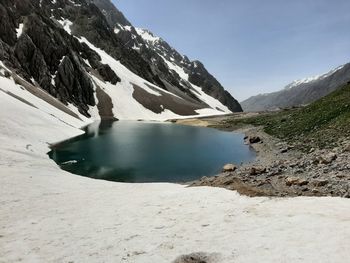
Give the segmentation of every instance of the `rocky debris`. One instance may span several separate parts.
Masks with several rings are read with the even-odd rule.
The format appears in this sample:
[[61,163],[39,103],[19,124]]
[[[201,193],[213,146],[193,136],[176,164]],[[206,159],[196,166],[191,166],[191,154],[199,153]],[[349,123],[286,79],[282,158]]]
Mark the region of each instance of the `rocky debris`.
[[282,142],[276,143],[267,138],[262,137],[268,143],[251,145],[259,150],[258,158],[254,164],[246,164],[239,167],[233,171],[224,173],[213,177],[207,177],[192,183],[191,186],[206,186],[223,187],[250,196],[277,196],[281,197],[288,196],[336,196],[350,199],[350,151],[343,150],[349,145],[348,142],[339,143],[339,146],[327,150],[313,149],[313,151],[305,153],[300,153],[291,147],[287,154],[279,154],[281,147],[285,148],[289,147]]
[[286,153],[291,150],[295,148],[293,147],[295,146],[287,145],[285,147],[282,143],[280,146],[284,146],[283,148],[280,148],[280,153]]
[[265,173],[266,173],[266,168],[262,167],[251,167],[249,173],[251,175],[259,175]]
[[228,172],[232,172],[236,170],[238,168],[233,164],[228,164],[224,165],[224,166],[222,170],[223,173]]
[[329,183],[328,180],[315,180],[314,182],[313,180],[313,185],[317,187],[321,187],[325,186]]
[[350,144],[349,144],[345,146],[343,150],[345,152],[350,152]]

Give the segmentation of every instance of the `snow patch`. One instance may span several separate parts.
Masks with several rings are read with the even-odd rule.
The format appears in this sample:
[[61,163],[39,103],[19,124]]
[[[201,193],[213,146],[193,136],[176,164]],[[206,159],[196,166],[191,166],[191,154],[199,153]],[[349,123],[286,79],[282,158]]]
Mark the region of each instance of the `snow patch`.
[[78,161],[76,160],[72,160],[68,161],[61,163],[61,165],[68,165],[78,163]]
[[137,28],[135,28],[135,29],[139,36],[141,36],[146,42],[150,42],[154,43],[161,40],[161,38],[155,36],[149,31],[145,29]]
[[124,30],[128,31],[132,31],[132,26],[124,26],[124,28],[123,26]]
[[71,22],[71,21],[67,19],[62,19],[64,20],[57,20],[57,22],[61,24],[63,28],[67,33],[71,35],[72,33],[70,28],[73,24],[73,22]]
[[[161,96],[161,94],[149,88],[145,85],[144,86],[145,80],[139,77],[139,76],[132,72],[123,65],[118,61],[116,60],[103,50],[94,46],[94,45],[89,42],[86,38],[82,37],[78,38],[81,42],[86,43],[91,49],[95,51],[99,54],[101,58],[101,62],[104,64],[108,64],[117,74],[119,77],[128,80],[128,81],[141,87],[147,91],[149,93],[157,96]],[[149,83],[149,84],[153,86],[153,84]]]
[[17,39],[22,35],[23,31],[24,24],[22,23],[20,23],[18,28],[16,29]]
[[78,7],[82,5],[81,4],[77,4],[75,1],[71,0],[68,1],[73,4],[73,5]]
[[[167,60],[165,57],[161,56],[164,61],[168,66],[171,70],[173,70],[184,80],[190,83],[193,88],[196,92],[197,93],[194,92],[195,95],[209,106],[212,108],[208,112],[213,110],[214,108],[215,112],[215,113],[212,114],[220,114],[231,113],[231,111],[224,105],[220,102],[214,98],[203,92],[202,88],[199,87],[193,84],[188,81],[189,77],[187,73],[180,67],[174,63]],[[216,110],[219,109],[223,111],[223,112]],[[198,95],[199,92],[199,97]]]

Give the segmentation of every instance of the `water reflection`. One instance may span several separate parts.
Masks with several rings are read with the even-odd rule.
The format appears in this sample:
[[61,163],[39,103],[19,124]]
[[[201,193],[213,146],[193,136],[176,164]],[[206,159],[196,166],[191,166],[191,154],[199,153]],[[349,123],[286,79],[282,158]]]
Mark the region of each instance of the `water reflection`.
[[[50,157],[56,161],[63,169],[73,173],[94,178],[122,182],[181,182],[193,180],[205,176],[216,175],[225,163],[238,163],[250,161],[254,158],[254,153],[243,142],[243,135],[220,131],[213,129],[159,123],[131,122],[119,122],[103,121],[86,127],[86,134],[58,145],[50,153]],[[69,162],[74,160],[78,162]]]

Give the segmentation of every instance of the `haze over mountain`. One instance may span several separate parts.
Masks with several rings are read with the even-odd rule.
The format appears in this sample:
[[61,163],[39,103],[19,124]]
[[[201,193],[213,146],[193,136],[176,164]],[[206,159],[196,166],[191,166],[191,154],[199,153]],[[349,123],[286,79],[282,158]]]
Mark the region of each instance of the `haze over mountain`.
[[346,84],[350,81],[350,63],[338,67],[324,74],[295,81],[289,84],[283,89],[277,92],[257,95],[250,98],[240,103],[245,111],[254,111],[277,110],[283,108],[308,104],[317,100],[327,95]]

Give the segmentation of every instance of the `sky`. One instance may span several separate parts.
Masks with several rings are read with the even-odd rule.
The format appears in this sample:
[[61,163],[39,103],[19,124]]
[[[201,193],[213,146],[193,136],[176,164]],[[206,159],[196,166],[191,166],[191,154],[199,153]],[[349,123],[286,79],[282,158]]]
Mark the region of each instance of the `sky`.
[[234,97],[241,101],[251,96],[279,90],[294,80],[321,74],[350,61],[350,0],[344,0],[190,0],[112,0],[134,26],[148,29],[165,40],[182,54],[186,55],[193,60],[197,59],[203,62],[205,66]]

